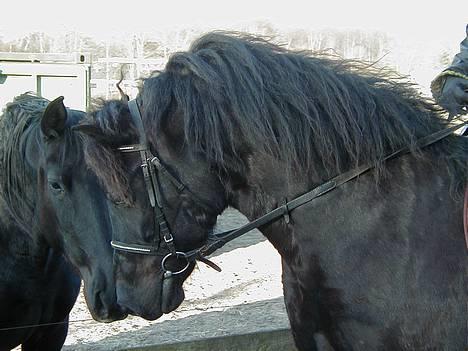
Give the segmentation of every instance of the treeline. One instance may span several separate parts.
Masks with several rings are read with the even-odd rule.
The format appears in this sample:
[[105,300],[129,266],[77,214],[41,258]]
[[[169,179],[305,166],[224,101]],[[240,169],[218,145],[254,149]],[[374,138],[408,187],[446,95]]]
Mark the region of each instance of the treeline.
[[[164,63],[172,52],[186,50],[193,40],[203,34],[204,30],[198,29],[186,29],[184,30],[114,36],[108,39],[99,39],[76,32],[70,32],[63,34],[57,34],[38,32],[31,33],[8,41],[0,39],[0,51],[7,52],[62,53],[72,53],[77,52],[90,53],[92,58],[92,78],[97,79],[119,79],[122,63],[127,62],[131,64],[126,67],[128,78],[133,79],[148,75],[152,70],[161,68],[159,62]],[[241,30],[272,38],[276,42],[282,44],[291,49],[320,51],[325,50],[333,50],[335,54],[347,58],[356,58],[371,62],[377,61],[385,55],[388,49],[390,40],[386,34],[381,32],[366,32],[358,30],[348,31],[326,30],[310,30],[280,31],[269,23],[257,22]]]

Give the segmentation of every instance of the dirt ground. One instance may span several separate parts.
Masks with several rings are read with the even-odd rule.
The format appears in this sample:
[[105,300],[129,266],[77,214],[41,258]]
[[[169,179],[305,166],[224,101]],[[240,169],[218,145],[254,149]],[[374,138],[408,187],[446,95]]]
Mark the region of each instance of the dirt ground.
[[[212,260],[224,270],[220,273],[200,263],[194,272],[184,285],[186,296],[184,303],[175,311],[152,323],[136,317],[129,317],[125,320],[107,324],[99,323],[92,320],[81,294],[70,316],[70,327],[64,350],[118,350],[135,347],[200,339],[211,337],[285,328],[289,327],[282,296],[280,257],[268,241],[256,230],[229,244],[212,256]],[[224,230],[236,227],[246,222],[245,218],[236,211],[229,209],[218,219],[218,230]]]

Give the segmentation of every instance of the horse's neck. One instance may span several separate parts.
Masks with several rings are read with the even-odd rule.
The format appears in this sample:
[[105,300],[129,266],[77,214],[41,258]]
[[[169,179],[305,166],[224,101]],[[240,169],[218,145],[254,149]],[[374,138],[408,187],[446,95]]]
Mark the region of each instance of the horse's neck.
[[33,233],[25,233],[13,218],[7,209],[2,199],[0,199],[0,243],[1,241],[0,251],[10,256],[22,257],[30,259],[35,261],[39,264],[43,261],[48,249],[42,242],[33,239]]
[[234,200],[229,205],[235,208],[245,215],[249,220],[253,220],[266,213],[282,205],[300,195],[310,190],[315,185],[319,185],[304,171],[298,171],[264,155],[258,157],[254,157],[249,160],[248,172],[244,175],[244,179],[241,186],[232,186],[233,190],[229,197]]
[[[438,194],[448,202],[450,190],[450,177],[445,167],[434,167],[431,162],[421,161],[410,155],[406,155],[389,161],[385,176],[377,183],[375,174],[371,171],[343,185],[317,200],[313,201],[291,213],[291,220],[289,224],[282,218],[273,221],[271,225],[264,226],[261,231],[281,253],[281,249],[290,246],[285,231],[306,232],[313,230],[315,234],[311,240],[316,241],[316,247],[320,247],[319,241],[323,239],[324,244],[332,239],[329,232],[321,236],[321,231],[326,232],[324,224],[320,224],[325,214],[329,215],[328,219],[332,224],[337,216],[344,222],[340,229],[332,232],[338,236],[344,235],[340,230],[346,230],[346,226],[361,215],[366,207],[371,212],[373,208],[369,204],[388,209],[398,207],[400,202],[411,202],[414,211],[422,211],[420,207],[424,205],[412,200],[417,196],[432,197]],[[303,177],[290,171],[284,167],[262,167],[262,161],[255,162],[244,182],[245,186],[228,197],[234,199],[230,205],[238,210],[250,220],[255,219],[307,192],[319,184],[304,173]]]

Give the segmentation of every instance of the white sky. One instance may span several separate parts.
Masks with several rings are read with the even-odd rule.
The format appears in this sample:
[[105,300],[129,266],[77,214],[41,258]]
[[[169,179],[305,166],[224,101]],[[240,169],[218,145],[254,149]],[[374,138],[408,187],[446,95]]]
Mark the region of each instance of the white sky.
[[454,54],[459,51],[459,43],[465,38],[465,27],[468,22],[468,0],[310,0],[306,1],[292,0],[277,1],[273,0],[233,0],[229,1],[217,0],[113,0],[28,0],[28,4],[21,0],[2,0],[0,7],[0,37],[7,40],[32,31],[39,31],[51,34],[58,31],[73,30],[92,36],[97,39],[120,38],[131,33],[146,32],[160,32],[169,29],[194,28],[203,30],[216,29],[244,29],[248,23],[260,20],[268,21],[277,29],[333,29],[338,30],[357,29],[386,32],[392,41],[392,50],[386,58],[402,73],[410,75],[427,90],[431,80],[443,68],[433,62],[438,62],[438,56],[442,51]]
[[340,29],[354,28],[380,30],[398,37],[418,37],[428,41],[446,38],[448,42],[453,41],[457,44],[464,38],[464,26],[468,21],[468,0],[349,0],[345,1],[333,0],[311,0],[307,1],[287,0],[279,2],[272,0],[235,0],[231,1],[215,0],[155,0],[151,1],[143,0],[110,1],[90,0],[65,1],[51,0],[30,1],[12,0],[3,0],[0,6],[0,34],[8,38],[31,30],[48,32],[72,29],[81,32],[105,37],[117,32],[147,31],[196,26],[222,29],[255,20],[269,20],[275,27],[322,28],[326,27]]

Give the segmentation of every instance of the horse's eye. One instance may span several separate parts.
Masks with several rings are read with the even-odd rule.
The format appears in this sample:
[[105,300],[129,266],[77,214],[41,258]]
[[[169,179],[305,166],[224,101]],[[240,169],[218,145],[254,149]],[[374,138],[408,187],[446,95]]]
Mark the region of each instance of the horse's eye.
[[63,194],[64,193],[64,189],[62,184],[60,182],[56,181],[49,181],[49,187],[54,194],[59,195]]
[[129,204],[128,204],[124,201],[113,201],[113,204],[117,207],[130,207]]

